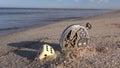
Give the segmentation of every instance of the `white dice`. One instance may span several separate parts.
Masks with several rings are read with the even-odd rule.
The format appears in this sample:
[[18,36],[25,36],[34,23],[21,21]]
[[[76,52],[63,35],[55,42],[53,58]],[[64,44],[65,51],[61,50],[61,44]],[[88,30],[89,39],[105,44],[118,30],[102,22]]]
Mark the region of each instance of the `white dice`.
[[41,60],[47,57],[55,56],[56,54],[54,50],[50,45],[46,44],[44,44],[42,48],[42,51],[40,55],[39,56],[40,61]]

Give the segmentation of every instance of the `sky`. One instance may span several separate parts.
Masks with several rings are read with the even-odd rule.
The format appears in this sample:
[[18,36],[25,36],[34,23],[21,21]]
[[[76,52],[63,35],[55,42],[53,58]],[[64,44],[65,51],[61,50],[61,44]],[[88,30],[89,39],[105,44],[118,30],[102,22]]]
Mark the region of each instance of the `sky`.
[[95,8],[100,9],[98,8],[103,9],[120,9],[120,0],[0,0],[0,7],[14,7],[29,8]]

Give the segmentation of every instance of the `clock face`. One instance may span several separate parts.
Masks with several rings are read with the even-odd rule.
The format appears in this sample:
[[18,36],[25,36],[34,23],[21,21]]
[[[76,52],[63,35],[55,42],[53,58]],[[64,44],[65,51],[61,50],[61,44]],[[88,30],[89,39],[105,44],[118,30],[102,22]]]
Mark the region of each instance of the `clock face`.
[[87,29],[85,27],[78,25],[71,25],[65,29],[62,34],[60,38],[60,45],[62,48],[66,47],[71,48],[72,47],[76,47],[77,45],[77,47],[81,46],[85,46],[89,44],[89,37]]

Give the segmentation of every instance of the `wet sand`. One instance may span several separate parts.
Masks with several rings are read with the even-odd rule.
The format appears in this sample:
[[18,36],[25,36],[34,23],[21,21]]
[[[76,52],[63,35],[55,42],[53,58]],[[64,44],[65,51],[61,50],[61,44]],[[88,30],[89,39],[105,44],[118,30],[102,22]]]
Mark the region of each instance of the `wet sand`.
[[[91,17],[84,19],[80,20],[76,20],[72,21],[73,20],[59,22],[59,23],[48,25],[47,26],[34,28],[27,30],[6,35],[1,35],[0,38],[0,68],[4,68],[2,67],[9,68],[119,68],[120,66],[120,11],[102,15]],[[77,48],[66,49],[64,53],[60,53],[59,39],[62,32],[66,27],[72,24],[78,24],[84,26],[85,26],[86,22],[90,22],[92,25],[93,26],[91,30],[88,31],[90,35],[90,43],[87,47],[83,47]],[[44,62],[34,60],[36,57],[40,47],[45,43],[50,44],[55,50],[59,55],[57,58],[52,61]]]

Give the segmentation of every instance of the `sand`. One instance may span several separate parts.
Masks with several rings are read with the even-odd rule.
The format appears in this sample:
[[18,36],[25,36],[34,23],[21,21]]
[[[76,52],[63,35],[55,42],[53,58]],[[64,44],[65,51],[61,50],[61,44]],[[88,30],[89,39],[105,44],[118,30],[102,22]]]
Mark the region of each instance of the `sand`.
[[[120,11],[118,11],[116,12],[110,13],[102,15],[95,16],[80,20],[70,20],[58,22],[54,24],[51,24],[46,26],[34,28],[26,30],[19,32],[14,33],[0,36],[0,68],[42,68],[120,68]],[[84,26],[85,26],[86,22],[90,22],[92,25],[93,26],[91,30],[88,31],[90,35],[90,43],[87,47],[83,47],[67,49],[62,53],[60,53],[61,48],[60,47],[59,42],[60,36],[63,30],[68,26],[72,24],[78,24]],[[36,57],[40,47],[46,43],[50,45],[54,48],[56,52],[59,56],[55,59],[51,61],[44,61],[35,60]]]

